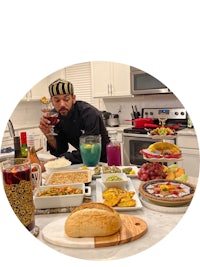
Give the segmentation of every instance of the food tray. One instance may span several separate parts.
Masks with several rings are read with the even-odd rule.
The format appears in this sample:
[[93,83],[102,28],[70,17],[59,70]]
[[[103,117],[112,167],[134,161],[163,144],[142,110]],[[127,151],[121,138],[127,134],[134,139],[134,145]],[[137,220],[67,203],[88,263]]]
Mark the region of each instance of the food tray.
[[[137,176],[137,172],[138,174],[139,168],[136,166],[116,166],[121,170],[121,174],[122,172],[123,174],[122,169],[127,168],[133,168],[131,169],[135,171],[135,174],[126,174],[126,176],[132,178],[136,178]],[[100,167],[101,169],[100,174],[96,175],[98,174],[94,174],[94,167],[88,167],[92,172],[92,179],[94,179],[94,180],[101,177],[101,174],[103,174],[102,167]],[[111,172],[110,174],[112,174]]]
[[54,184],[58,184],[75,183],[83,183],[87,184],[91,182],[92,178],[92,174],[91,170],[68,170],[66,171],[56,172],[49,174],[45,182],[45,185]]
[[[142,208],[142,205],[137,193],[130,178],[128,178],[128,181],[124,189],[128,191],[134,191],[135,193],[133,197],[133,198],[136,202],[136,206],[134,207],[112,207],[116,210],[120,212],[125,211],[130,211],[140,209]],[[96,179],[96,201],[99,202],[103,203],[103,199],[102,194],[103,192],[106,188],[102,182],[102,179],[100,178],[98,179]]]
[[[75,207],[80,205],[84,202],[83,201],[84,196],[88,196],[91,195],[91,189],[90,187],[86,187],[84,183],[74,183],[70,184],[50,185],[45,186],[41,186],[35,191],[33,199],[34,199],[35,208],[38,209],[56,208],[71,207]],[[64,195],[52,196],[37,196],[39,192],[40,192],[49,188],[54,187],[61,187],[66,186],[66,185],[70,187],[74,187],[78,189],[81,189],[83,193],[79,194]],[[87,194],[86,192],[87,189]]]

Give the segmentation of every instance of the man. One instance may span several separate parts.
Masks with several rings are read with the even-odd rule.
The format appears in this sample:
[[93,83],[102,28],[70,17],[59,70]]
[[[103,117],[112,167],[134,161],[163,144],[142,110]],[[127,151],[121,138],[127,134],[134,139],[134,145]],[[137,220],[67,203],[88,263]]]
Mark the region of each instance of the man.
[[[51,101],[54,108],[59,114],[58,118],[58,122],[54,129],[58,135],[55,136],[47,134],[51,131],[49,126],[50,122],[45,116],[45,115],[41,118],[39,127],[46,137],[47,139],[47,148],[51,154],[57,157],[63,156],[74,164],[82,163],[79,147],[79,138],[82,134],[93,135],[101,135],[101,143],[102,145],[100,161],[103,162],[107,162],[106,151],[106,145],[109,141],[108,133],[103,122],[101,112],[91,105],[83,101],[77,101],[74,92],[73,84],[71,82],[59,79],[49,85],[49,92],[51,97]],[[71,144],[76,150],[68,152],[69,145],[67,144]]]

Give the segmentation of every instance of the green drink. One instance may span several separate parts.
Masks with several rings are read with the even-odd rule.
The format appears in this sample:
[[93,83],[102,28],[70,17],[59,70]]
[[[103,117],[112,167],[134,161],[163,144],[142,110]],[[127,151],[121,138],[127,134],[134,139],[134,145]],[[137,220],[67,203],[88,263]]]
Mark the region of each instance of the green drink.
[[82,160],[84,165],[89,166],[96,166],[99,162],[101,154],[101,137],[99,136],[81,136],[80,139],[80,149]]

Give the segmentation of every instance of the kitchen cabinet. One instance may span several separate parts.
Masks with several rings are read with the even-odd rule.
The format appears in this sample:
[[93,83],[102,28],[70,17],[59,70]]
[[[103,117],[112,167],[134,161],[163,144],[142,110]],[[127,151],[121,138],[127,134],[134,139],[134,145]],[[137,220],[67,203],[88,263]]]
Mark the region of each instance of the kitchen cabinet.
[[195,133],[194,129],[185,129],[179,132],[178,133],[176,143],[178,145],[182,152],[183,158],[183,160],[178,162],[178,165],[181,167],[185,168],[185,171],[189,176],[194,177],[198,177],[199,175],[199,164],[200,162],[199,149],[197,137],[195,134]]
[[104,62],[98,61],[100,62],[92,62],[91,64],[92,82],[93,98],[100,97],[110,97],[131,96],[130,83],[130,66],[124,64],[118,63],[108,62]]
[[35,85],[31,90],[27,92],[23,99],[24,100],[29,101],[34,100],[38,100],[45,96],[45,97],[50,98],[48,88],[49,84],[50,84],[54,81],[59,78],[64,79],[65,79],[65,68],[60,70],[59,70],[49,75]]

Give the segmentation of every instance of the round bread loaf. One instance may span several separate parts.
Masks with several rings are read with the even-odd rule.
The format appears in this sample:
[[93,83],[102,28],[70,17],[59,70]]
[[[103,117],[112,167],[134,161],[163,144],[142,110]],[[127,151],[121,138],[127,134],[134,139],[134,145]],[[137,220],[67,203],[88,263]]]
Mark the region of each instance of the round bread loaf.
[[82,205],[77,208],[70,214],[66,220],[65,225],[65,233],[70,237],[89,237],[106,236],[111,235],[119,231],[121,226],[121,219],[119,215],[113,208],[101,203],[91,202],[93,203],[87,203]]

